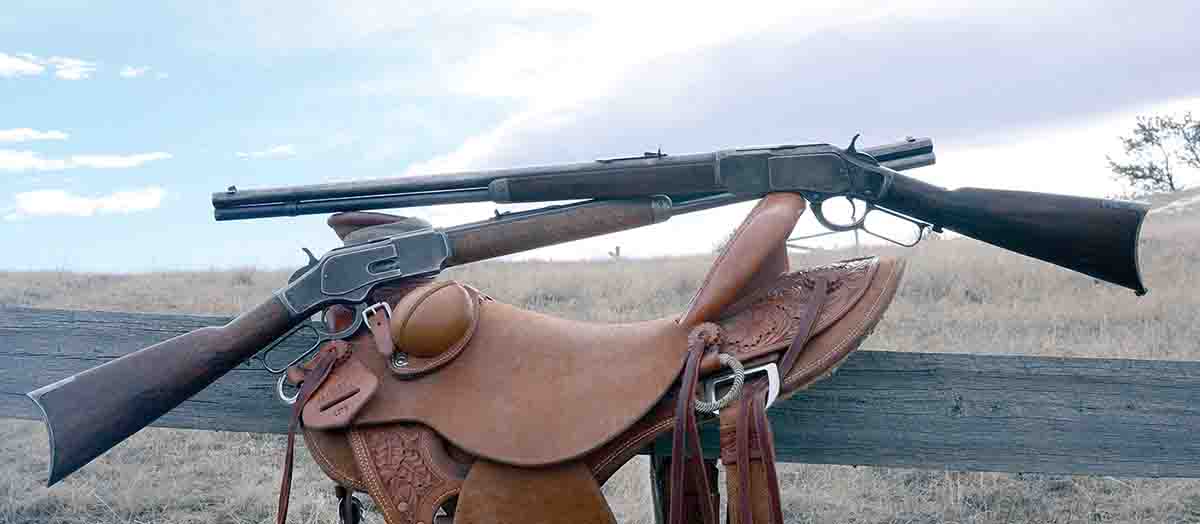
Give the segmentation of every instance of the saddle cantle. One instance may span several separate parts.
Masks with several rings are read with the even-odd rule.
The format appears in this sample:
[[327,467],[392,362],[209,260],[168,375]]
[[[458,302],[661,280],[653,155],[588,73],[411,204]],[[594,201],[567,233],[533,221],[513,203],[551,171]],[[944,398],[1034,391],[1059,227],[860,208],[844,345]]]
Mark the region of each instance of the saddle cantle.
[[[679,317],[627,324],[599,324],[561,319],[504,304],[471,287],[450,281],[428,282],[377,292],[374,298],[390,304],[391,317],[377,315],[370,331],[351,340],[348,349],[325,348],[333,367],[304,404],[301,417],[305,440],[318,464],[340,486],[371,494],[389,524],[431,522],[440,507],[462,522],[556,521],[613,522],[598,487],[629,459],[679,423],[680,385],[724,374],[719,352],[748,366],[788,363],[779,373],[779,396],[786,397],[831,373],[870,333],[894,294],[904,265],[896,259],[863,258],[788,273],[784,242],[805,206],[799,195],[772,194],[756,205],[716,262],[685,313]],[[769,436],[769,427],[727,419],[726,414],[756,411],[739,405],[722,409],[722,457],[731,471],[753,445],[734,441]],[[372,228],[411,227],[376,213],[338,214],[330,221],[342,238],[368,235]],[[730,493],[761,491],[762,446],[754,454],[753,480],[730,478]],[[702,343],[690,335],[713,324],[712,338]],[[748,382],[746,396],[756,396],[767,387]],[[326,317],[348,325],[345,308]],[[688,483],[680,491],[695,491],[703,485]],[[736,427],[750,427],[735,439]],[[732,485],[741,479],[751,490]]]

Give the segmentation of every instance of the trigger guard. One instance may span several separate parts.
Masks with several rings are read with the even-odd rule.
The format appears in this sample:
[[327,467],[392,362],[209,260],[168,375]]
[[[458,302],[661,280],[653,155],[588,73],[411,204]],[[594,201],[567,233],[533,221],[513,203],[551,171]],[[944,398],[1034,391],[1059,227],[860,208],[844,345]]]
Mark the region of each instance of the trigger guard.
[[[252,358],[259,361],[266,370],[273,374],[284,374],[288,368],[299,364],[316,352],[323,345],[329,342],[348,339],[360,330],[364,324],[362,313],[366,308],[366,304],[355,304],[354,320],[350,326],[342,330],[331,333],[324,328],[324,322],[315,322],[307,321],[297,325],[283,335],[274,340]],[[276,347],[302,329],[310,329],[314,333],[315,341],[308,349],[300,353],[284,366],[276,368],[267,361],[267,357]]]
[[349,338],[356,333],[364,324],[364,318],[363,313],[369,307],[365,302],[355,303],[353,318],[351,325],[344,329],[331,333],[323,330],[321,339],[322,343],[337,340],[344,340]]
[[825,198],[822,197],[818,198],[809,198],[810,206],[817,221],[824,227],[832,231],[839,232],[851,231],[861,229],[866,217],[875,207],[874,203],[867,201],[865,210],[861,217],[851,224],[835,224],[828,221],[824,215],[822,209],[822,203]]

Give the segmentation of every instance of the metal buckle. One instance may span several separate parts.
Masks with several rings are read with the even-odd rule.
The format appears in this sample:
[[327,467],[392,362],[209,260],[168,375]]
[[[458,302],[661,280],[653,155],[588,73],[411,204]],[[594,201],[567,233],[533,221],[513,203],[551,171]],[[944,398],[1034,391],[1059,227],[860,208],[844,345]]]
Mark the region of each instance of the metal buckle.
[[[748,384],[753,379],[752,374],[764,373],[768,380],[768,386],[766,408],[770,408],[778,397],[781,383],[777,363],[769,363],[744,370],[745,380]],[[704,381],[703,400],[707,402],[716,402],[718,398],[718,392],[720,387],[733,382],[734,378],[732,374],[724,374],[709,378]]]
[[374,315],[379,311],[382,310],[389,321],[391,318],[391,309],[387,302],[379,302],[364,309],[361,313],[361,317],[366,324],[370,327],[370,317]]

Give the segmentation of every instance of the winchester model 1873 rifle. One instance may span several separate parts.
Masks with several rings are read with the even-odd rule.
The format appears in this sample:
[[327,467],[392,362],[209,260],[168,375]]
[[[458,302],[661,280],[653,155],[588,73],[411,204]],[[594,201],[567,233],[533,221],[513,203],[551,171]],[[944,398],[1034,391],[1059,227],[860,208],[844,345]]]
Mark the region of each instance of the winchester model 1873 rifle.
[[[217,220],[224,220],[485,201],[505,202],[586,201],[529,211],[500,214],[488,220],[445,228],[407,232],[334,249],[297,272],[287,285],[224,326],[204,328],[151,346],[30,393],[44,412],[50,433],[52,456],[49,482],[53,484],[198,392],[324,308],[338,303],[363,308],[369,293],[377,286],[436,274],[446,268],[536,248],[657,223],[677,215],[764,197],[773,193],[795,193],[806,199],[820,223],[832,230],[870,229],[871,217],[886,216],[911,222],[918,232],[946,229],[1145,294],[1137,263],[1137,240],[1147,207],[1137,203],[1037,193],[969,188],[948,190],[902,175],[900,171],[934,163],[933,145],[929,139],[909,139],[899,143],[864,149],[820,144],[765,147],[676,156],[659,153],[565,165],[254,190],[232,189],[212,195]],[[858,207],[848,220],[829,216],[831,201],[848,199]]]

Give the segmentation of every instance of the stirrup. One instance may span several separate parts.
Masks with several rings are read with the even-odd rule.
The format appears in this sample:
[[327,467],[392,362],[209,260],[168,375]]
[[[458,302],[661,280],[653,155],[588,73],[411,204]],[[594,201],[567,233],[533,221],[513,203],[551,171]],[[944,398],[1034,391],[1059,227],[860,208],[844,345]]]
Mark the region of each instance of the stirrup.
[[338,499],[338,524],[361,524],[363,515],[363,506],[360,500],[356,497],[347,489],[341,486],[336,486],[335,493]]

